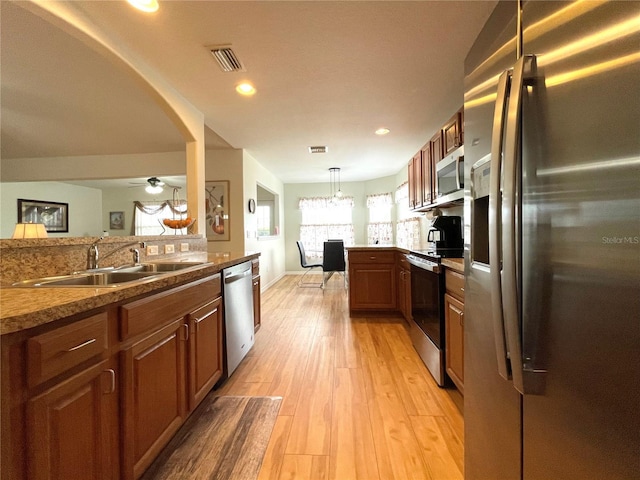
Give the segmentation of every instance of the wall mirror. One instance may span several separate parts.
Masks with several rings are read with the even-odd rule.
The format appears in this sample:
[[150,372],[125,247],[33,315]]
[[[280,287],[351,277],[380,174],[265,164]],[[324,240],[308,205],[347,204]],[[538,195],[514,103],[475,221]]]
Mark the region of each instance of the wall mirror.
[[257,191],[256,212],[258,237],[262,238],[279,235],[279,198],[278,194],[257,183]]
[[[143,181],[152,176],[167,177],[174,183],[186,184],[186,158],[184,138],[162,109],[127,69],[104,57],[82,41],[23,7],[17,2],[0,2],[0,56],[2,60],[0,164],[1,169],[0,238],[10,238],[17,219],[17,198],[69,203],[69,232],[49,235],[53,237],[96,236],[107,230],[112,235],[131,235],[132,200],[153,200],[144,196],[144,189],[130,188],[129,183]],[[228,143],[206,128],[207,148],[229,148]],[[186,188],[182,188],[180,198],[186,200]],[[171,198],[171,191],[161,199]]]

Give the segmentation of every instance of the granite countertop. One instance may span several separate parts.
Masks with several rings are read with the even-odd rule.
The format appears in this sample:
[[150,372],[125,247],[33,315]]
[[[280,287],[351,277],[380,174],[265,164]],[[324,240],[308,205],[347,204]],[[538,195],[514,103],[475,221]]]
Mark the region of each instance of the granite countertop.
[[200,267],[186,271],[176,271],[159,277],[142,284],[124,285],[116,287],[89,288],[69,287],[0,287],[0,336],[45,324],[56,320],[104,306],[185,282],[217,273],[226,268],[259,257],[260,253],[247,253],[232,252],[218,253],[195,252],[182,255],[164,261],[188,261],[207,262]]

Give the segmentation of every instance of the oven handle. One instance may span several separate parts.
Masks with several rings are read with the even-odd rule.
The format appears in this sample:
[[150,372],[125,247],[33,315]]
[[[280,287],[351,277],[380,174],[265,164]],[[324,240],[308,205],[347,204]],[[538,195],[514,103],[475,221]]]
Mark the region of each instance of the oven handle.
[[406,260],[412,265],[423,270],[430,271],[437,274],[441,273],[441,266],[436,264],[432,265],[427,264],[423,262],[416,260],[412,257],[410,255],[406,255]]

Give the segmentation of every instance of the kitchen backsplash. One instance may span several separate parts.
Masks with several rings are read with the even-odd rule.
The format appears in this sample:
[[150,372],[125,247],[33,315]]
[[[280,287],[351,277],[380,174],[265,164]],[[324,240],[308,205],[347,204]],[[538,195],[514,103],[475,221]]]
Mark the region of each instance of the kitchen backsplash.
[[[0,240],[0,286],[8,286],[15,282],[27,279],[65,274],[86,269],[87,265],[87,255],[90,245],[96,241],[99,237],[72,237],[70,238],[56,238],[25,240]],[[174,235],[176,236],[107,237],[99,242],[100,260],[99,267],[115,266],[132,263],[132,254],[127,247],[109,256],[112,251],[134,241],[145,241],[147,246],[158,246],[158,255],[148,255],[145,249],[139,248],[141,261],[162,261],[180,255],[181,244],[188,243],[189,252],[207,252],[207,240],[199,235]],[[173,245],[174,253],[165,253],[165,245]]]

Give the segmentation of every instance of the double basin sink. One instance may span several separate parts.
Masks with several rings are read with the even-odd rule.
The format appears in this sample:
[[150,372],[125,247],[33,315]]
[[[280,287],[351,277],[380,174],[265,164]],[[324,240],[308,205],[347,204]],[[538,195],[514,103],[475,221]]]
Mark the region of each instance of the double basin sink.
[[147,263],[123,266],[116,268],[111,267],[84,271],[62,276],[45,277],[17,282],[11,286],[19,287],[115,287],[127,284],[142,283],[157,278],[158,276],[199,267],[206,264],[206,262],[176,262],[174,263]]

